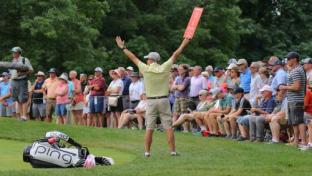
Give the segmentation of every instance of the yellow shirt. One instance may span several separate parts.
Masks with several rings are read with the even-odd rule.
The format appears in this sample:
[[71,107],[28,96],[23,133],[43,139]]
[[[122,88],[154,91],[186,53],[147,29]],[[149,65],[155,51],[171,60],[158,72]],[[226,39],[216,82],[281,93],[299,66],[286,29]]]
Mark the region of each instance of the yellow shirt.
[[54,78],[54,79],[49,78],[47,79],[46,79],[42,87],[45,89],[46,89],[47,93],[47,95],[46,93],[47,98],[51,99],[55,99],[56,97],[56,90],[59,83],[59,82],[58,78]]
[[169,77],[171,68],[173,64],[173,60],[170,58],[164,63],[160,65],[156,62],[149,65],[144,64],[143,62],[139,62],[138,65],[139,71],[143,74],[144,80],[145,89],[147,97],[151,97],[168,96],[169,92]]

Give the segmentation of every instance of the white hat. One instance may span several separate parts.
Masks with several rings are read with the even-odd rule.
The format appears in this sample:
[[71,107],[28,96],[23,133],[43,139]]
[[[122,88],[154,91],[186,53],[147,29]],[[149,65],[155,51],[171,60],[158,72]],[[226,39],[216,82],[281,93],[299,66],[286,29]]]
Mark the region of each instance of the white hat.
[[65,80],[67,83],[68,79],[67,75],[63,73],[64,74],[60,74],[62,75],[58,78],[60,79]]
[[129,66],[125,69],[127,70],[134,71],[134,68],[131,66]]
[[150,59],[156,61],[160,61],[160,57],[159,53],[155,52],[151,52],[147,55],[143,57],[146,59]]
[[214,96],[215,96],[220,93],[221,93],[221,89],[219,88],[212,88],[214,89],[210,89],[209,93],[210,93]]
[[16,46],[17,47],[13,47],[11,50],[11,52],[17,52],[21,53],[22,51],[22,49],[20,47]]
[[37,76],[45,76],[44,72],[40,71],[38,71],[36,75]]
[[234,68],[237,68],[237,65],[235,63],[231,63],[227,68],[227,70],[230,70]]
[[272,87],[268,85],[264,85],[260,90],[260,92],[266,91],[273,92],[272,88],[270,88]]
[[248,65],[248,64],[246,60],[247,59],[239,59],[237,63],[237,65],[243,65],[241,64],[247,65]]
[[207,95],[209,92],[207,90],[203,89],[204,90],[200,90],[198,95]]
[[102,68],[100,67],[96,67],[95,70],[95,72],[103,72]]
[[209,77],[209,73],[206,71],[200,73],[202,74],[200,75],[204,76]]

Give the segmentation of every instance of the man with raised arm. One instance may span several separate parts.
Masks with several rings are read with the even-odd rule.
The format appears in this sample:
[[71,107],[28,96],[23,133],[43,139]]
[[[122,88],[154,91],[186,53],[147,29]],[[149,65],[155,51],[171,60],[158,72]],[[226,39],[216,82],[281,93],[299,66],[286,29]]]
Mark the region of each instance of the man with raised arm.
[[177,154],[175,150],[175,139],[172,127],[172,118],[168,96],[169,92],[169,78],[170,70],[173,64],[177,59],[189,42],[189,39],[184,39],[179,47],[165,63],[159,64],[160,59],[160,55],[156,52],[151,52],[146,56],[143,57],[146,59],[146,64],[139,60],[131,51],[126,48],[125,43],[118,35],[116,41],[117,45],[132,62],[138,66],[140,72],[143,74],[144,80],[145,89],[147,97],[146,120],[145,147],[144,157],[150,157],[150,148],[151,148],[153,132],[156,126],[157,118],[160,118],[162,126],[166,131],[170,153],[171,156],[176,156]]

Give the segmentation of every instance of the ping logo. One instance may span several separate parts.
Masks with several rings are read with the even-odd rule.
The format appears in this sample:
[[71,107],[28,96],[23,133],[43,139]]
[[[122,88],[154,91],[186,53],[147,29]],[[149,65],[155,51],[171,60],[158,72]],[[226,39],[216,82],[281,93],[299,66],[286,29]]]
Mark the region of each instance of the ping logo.
[[35,154],[34,152],[35,158],[38,155],[44,155],[48,158],[53,158],[53,159],[61,161],[65,163],[66,164],[71,164],[73,160],[72,155],[71,155],[67,153],[56,150],[42,145],[39,145],[35,150]]

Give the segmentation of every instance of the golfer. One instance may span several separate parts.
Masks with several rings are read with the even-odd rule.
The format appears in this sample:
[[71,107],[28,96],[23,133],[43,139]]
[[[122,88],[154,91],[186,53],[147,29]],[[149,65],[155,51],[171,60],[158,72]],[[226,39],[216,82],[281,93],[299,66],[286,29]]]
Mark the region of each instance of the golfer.
[[176,156],[177,154],[175,150],[175,140],[173,131],[172,126],[172,118],[168,96],[169,92],[169,80],[170,70],[173,64],[177,59],[189,42],[189,39],[184,39],[179,47],[172,55],[167,61],[160,65],[158,62],[160,61],[160,55],[156,52],[151,52],[146,56],[144,56],[147,64],[145,64],[138,59],[131,51],[126,48],[125,43],[118,35],[116,38],[116,42],[118,46],[131,61],[138,66],[139,70],[143,75],[147,98],[146,119],[145,147],[144,157],[150,157],[150,150],[152,142],[152,138],[153,132],[156,126],[156,121],[159,116],[162,126],[165,130],[167,134],[168,143],[171,156]]

